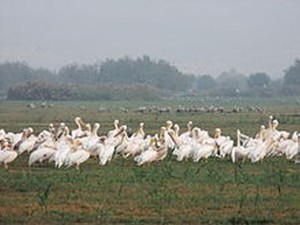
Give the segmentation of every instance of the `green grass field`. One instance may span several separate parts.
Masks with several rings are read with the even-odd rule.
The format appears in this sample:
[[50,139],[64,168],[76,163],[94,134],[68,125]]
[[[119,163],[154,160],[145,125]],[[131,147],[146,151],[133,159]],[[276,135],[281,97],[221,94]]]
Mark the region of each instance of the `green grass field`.
[[[164,161],[138,168],[132,159],[115,158],[105,167],[98,165],[97,159],[91,158],[78,172],[75,168],[65,169],[57,169],[48,164],[27,168],[28,153],[17,158],[10,166],[9,172],[0,167],[0,224],[279,224],[300,224],[300,171],[299,164],[295,164],[283,158],[267,158],[262,162],[253,164],[248,161],[241,165],[232,164],[230,159],[209,158],[207,162],[177,162],[170,154]],[[76,127],[73,121],[76,116],[81,116],[87,123],[101,122],[100,134],[104,134],[113,127],[113,120],[117,119],[134,131],[140,122],[144,122],[146,134],[154,134],[169,118],[180,125],[183,131],[187,122],[191,120],[198,126],[212,134],[216,127],[220,127],[225,135],[230,135],[234,140],[237,127],[244,133],[251,136],[258,131],[261,124],[267,124],[269,114],[274,115],[280,122],[279,129],[292,132],[300,129],[300,106],[296,99],[267,99],[263,100],[243,99],[195,99],[191,100],[180,99],[170,101],[148,102],[54,102],[54,108],[42,108],[38,103],[35,109],[26,108],[27,102],[0,101],[0,127],[8,131],[18,132],[25,127],[32,126],[37,133],[46,128],[51,121],[56,125],[60,122],[64,122],[72,128]],[[217,105],[224,107],[226,113],[162,113],[147,113],[143,114],[133,111],[139,107],[153,105],[175,107],[179,105],[188,106],[194,105],[201,106]],[[254,105],[263,108],[263,112],[252,112],[232,113],[231,109],[236,105],[241,106]],[[109,108],[112,112],[97,112],[100,106]],[[128,108],[128,113],[120,112],[119,107]]]

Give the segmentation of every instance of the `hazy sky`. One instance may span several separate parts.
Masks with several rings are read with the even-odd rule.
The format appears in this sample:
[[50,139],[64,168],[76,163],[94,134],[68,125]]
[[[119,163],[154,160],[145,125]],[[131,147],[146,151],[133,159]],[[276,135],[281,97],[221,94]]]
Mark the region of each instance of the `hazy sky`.
[[254,72],[263,71],[272,76],[278,77],[283,75],[283,70],[293,63],[296,58],[300,58],[300,0],[105,0],[0,0],[0,61],[25,60],[30,66],[37,67],[41,66],[56,69],[69,63],[92,63],[110,58],[118,58],[126,55],[135,58],[145,54],[155,59],[164,59],[177,66],[181,71],[199,74],[209,73],[214,76],[219,75],[222,71],[234,68],[238,71],[247,75]]

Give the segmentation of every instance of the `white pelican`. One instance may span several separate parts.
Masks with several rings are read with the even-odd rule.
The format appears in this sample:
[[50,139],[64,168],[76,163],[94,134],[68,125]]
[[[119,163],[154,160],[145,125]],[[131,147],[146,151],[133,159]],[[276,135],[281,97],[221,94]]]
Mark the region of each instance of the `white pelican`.
[[176,146],[172,139],[171,138],[169,134],[169,132],[174,129],[172,129],[173,123],[171,120],[167,120],[169,121],[166,121],[166,126],[161,128],[161,131],[160,132],[162,137],[163,135],[165,144],[167,147],[168,148],[174,149]]
[[[176,155],[177,157],[177,161],[181,161],[184,159],[188,159],[192,154],[192,150],[195,144],[195,142],[192,138],[187,135],[182,136],[178,136],[178,133],[175,131],[171,131],[173,130],[169,131],[169,135],[176,146],[173,152],[172,151],[172,155]],[[176,123],[174,126],[175,129],[176,125]]]
[[150,139],[144,139],[145,134],[144,129],[144,123],[140,123],[139,129],[132,135],[129,138],[126,132],[122,135],[122,140],[120,144],[116,148],[116,152],[117,154],[121,154],[124,158],[126,158],[130,156],[135,156],[139,154],[145,149],[148,144]]
[[77,170],[79,170],[80,165],[84,162],[88,160],[90,157],[90,152],[87,151],[82,148],[82,146],[81,142],[77,140],[72,143],[73,145],[71,148],[71,150],[67,156],[67,158],[65,164],[67,167],[68,168],[74,165],[75,165]]
[[[55,166],[59,168],[65,164],[72,147],[74,147],[73,145],[74,141],[70,135],[68,133],[68,128],[67,131],[63,132],[63,134],[60,138],[60,139],[55,142],[57,151],[54,156]],[[66,129],[68,127],[65,127],[65,131]]]
[[3,143],[1,148],[0,151],[0,164],[3,163],[5,169],[7,170],[8,168],[8,164],[15,160],[17,158],[18,154],[16,151],[12,150],[12,146],[7,142],[6,142],[4,143]]
[[218,157],[219,155],[222,159],[223,158],[227,155],[230,155],[234,144],[233,140],[231,140],[229,136],[221,136],[222,132],[220,128],[216,128],[214,138],[217,145],[219,149],[218,153],[219,151]]
[[142,121],[139,126],[139,129],[130,137],[134,138],[138,138],[143,139],[145,136],[144,128],[144,124]]
[[181,134],[179,137],[182,139],[190,138],[192,135],[192,127],[193,123],[192,121],[188,121],[187,126],[187,131]]
[[61,137],[65,135],[66,129],[65,131],[66,124],[62,122],[61,122],[55,134],[55,139],[57,140],[61,138]]
[[107,137],[109,138],[115,136],[119,131],[119,120],[115,120],[114,123],[114,129],[108,132]]
[[163,160],[167,155],[168,151],[168,147],[165,144],[163,139],[159,140],[158,139],[156,135],[151,141],[150,147],[139,155],[135,157],[134,156],[134,161],[136,161],[138,166],[151,163],[151,162]]
[[56,131],[55,127],[54,127],[53,123],[50,123],[48,127],[48,131],[52,134],[55,135]]
[[86,126],[87,125],[83,122],[81,117],[76,117],[74,120],[77,126],[77,129],[71,131],[71,136],[74,138],[78,138],[76,137],[82,136],[83,131],[82,126]]
[[[112,160],[115,150],[116,146],[117,146],[121,143],[122,139],[122,135],[120,134],[124,134],[125,131],[126,133],[127,127],[125,124],[118,129],[119,131],[112,136],[109,137],[104,141],[104,144],[101,144],[100,143],[98,152],[99,162],[100,165],[105,165],[110,161]],[[112,135],[112,133],[110,134]]]
[[39,148],[31,153],[29,157],[28,165],[30,166],[36,162],[42,163],[42,162],[46,160],[51,160],[49,159],[53,158],[57,151],[55,148],[48,146],[49,147],[43,146]]
[[292,138],[290,139],[282,139],[276,143],[276,147],[275,147],[272,155],[285,155],[287,159],[291,159],[299,153],[298,151],[299,147],[299,138],[296,130],[292,136]]
[[36,142],[38,139],[38,137],[33,134],[33,130],[32,128],[28,128],[27,130],[26,137],[27,137],[18,147],[17,151],[19,155],[27,151],[28,152],[32,151],[34,149]]
[[231,158],[233,163],[241,162],[242,161],[243,163],[249,153],[249,151],[244,147],[240,145],[240,130],[237,130],[237,146],[234,146],[231,152]]
[[[94,156],[98,155],[97,150],[97,145],[100,141],[100,137],[98,135],[98,131],[100,127],[100,124],[98,123],[94,123],[92,131],[87,131],[86,134],[87,136],[77,139],[82,143],[82,147],[86,150],[88,151]],[[88,130],[90,129],[89,127]],[[88,124],[87,125],[88,127]]]
[[270,137],[270,138],[266,140],[261,143],[259,143],[255,146],[251,148],[246,148],[250,151],[248,156],[251,160],[252,163],[254,163],[262,160],[267,154],[273,146],[274,145],[276,141],[274,138]]

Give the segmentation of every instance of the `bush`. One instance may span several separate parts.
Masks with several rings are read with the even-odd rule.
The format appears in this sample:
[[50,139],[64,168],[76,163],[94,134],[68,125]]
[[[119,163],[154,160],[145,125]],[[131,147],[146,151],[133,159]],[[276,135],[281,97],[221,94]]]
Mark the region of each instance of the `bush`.
[[10,100],[142,100],[146,101],[151,100],[156,100],[160,98],[160,91],[152,86],[139,84],[125,85],[120,85],[118,86],[109,84],[95,85],[71,85],[47,83],[31,82],[27,82],[29,83],[14,86],[9,89],[7,98]]

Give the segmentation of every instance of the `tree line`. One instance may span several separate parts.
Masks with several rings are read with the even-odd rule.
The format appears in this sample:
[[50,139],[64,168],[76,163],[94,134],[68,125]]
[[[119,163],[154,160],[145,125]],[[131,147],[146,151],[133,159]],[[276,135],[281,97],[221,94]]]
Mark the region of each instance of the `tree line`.
[[288,96],[300,96],[300,60],[296,59],[293,64],[284,71],[284,75],[282,79],[272,80],[268,74],[263,72],[258,72],[247,76],[232,70],[222,73],[216,78],[208,74],[204,75],[185,74],[181,72],[174,66],[164,60],[153,60],[148,56],[144,56],[136,59],[126,57],[118,59],[108,59],[102,63],[88,64],[71,64],[64,66],[57,71],[58,72],[43,68],[34,69],[23,62],[6,62],[0,64],[0,94],[10,99],[25,100],[123,100],[127,99],[142,100],[153,100],[158,99],[164,96],[170,96],[174,94],[191,95],[232,96],[253,96],[257,97]]

